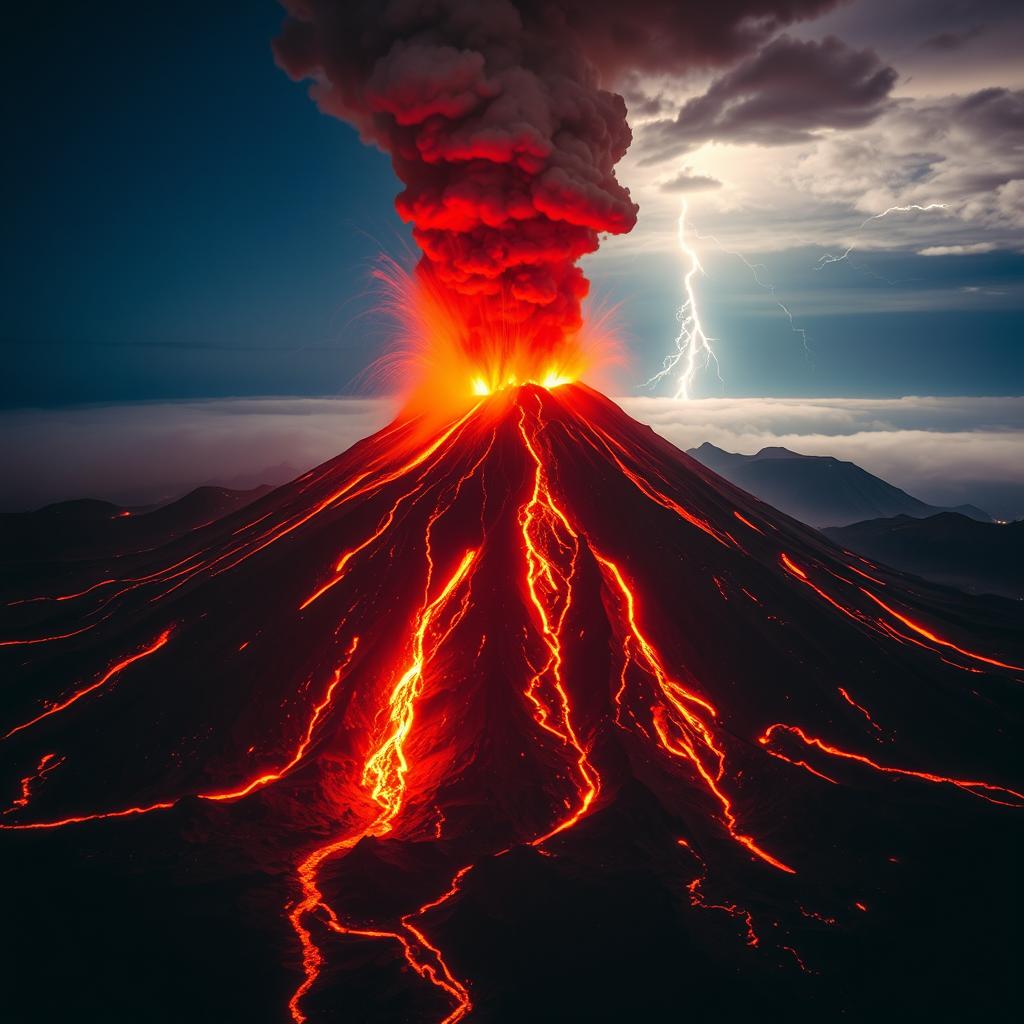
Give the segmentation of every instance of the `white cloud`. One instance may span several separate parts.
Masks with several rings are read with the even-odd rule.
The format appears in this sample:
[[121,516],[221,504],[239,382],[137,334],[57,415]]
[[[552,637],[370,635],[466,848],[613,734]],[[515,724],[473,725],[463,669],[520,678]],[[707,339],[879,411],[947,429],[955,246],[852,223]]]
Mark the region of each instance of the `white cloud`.
[[[992,87],[955,95],[919,98],[904,94],[868,126],[823,132],[810,141],[771,145],[739,144],[729,140],[705,144],[687,154],[687,174],[720,181],[722,187],[692,196],[691,217],[696,228],[719,237],[727,246],[750,252],[777,251],[807,244],[829,249],[855,244],[858,249],[954,249],[965,254],[1004,249],[1024,251],[1024,91]],[[635,249],[670,251],[678,201],[660,188],[666,176],[666,164],[645,165],[642,158],[645,133],[656,129],[642,123],[634,126],[638,142],[622,163],[620,179],[630,187],[641,206],[639,225],[630,236],[605,243],[609,255],[622,258]],[[946,210],[887,217],[858,230],[864,219],[895,205],[946,203]]]
[[918,255],[926,256],[967,255],[985,253],[993,251],[997,248],[996,244],[991,242],[980,242],[966,245],[945,245],[929,246],[919,250]]

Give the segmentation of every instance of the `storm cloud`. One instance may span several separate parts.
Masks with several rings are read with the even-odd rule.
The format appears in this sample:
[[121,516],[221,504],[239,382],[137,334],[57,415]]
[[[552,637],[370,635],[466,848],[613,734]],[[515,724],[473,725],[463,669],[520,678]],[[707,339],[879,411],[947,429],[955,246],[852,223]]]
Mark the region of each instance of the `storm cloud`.
[[863,127],[878,118],[885,109],[897,78],[896,70],[884,64],[872,50],[852,50],[836,37],[806,41],[782,35],[727,73],[713,80],[706,92],[685,102],[674,119],[659,120],[645,127],[641,141],[645,162],[657,162],[712,141],[777,146],[810,141],[821,129],[847,129]]

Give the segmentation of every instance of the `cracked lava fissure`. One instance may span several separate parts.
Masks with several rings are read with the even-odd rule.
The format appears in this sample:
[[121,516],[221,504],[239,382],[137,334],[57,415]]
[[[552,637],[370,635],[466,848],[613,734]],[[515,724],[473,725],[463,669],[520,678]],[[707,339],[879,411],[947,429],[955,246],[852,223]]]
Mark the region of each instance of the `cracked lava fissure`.
[[[474,1014],[474,982],[445,940],[481,867],[516,849],[557,859],[618,797],[628,776],[642,780],[679,826],[668,842],[682,858],[678,892],[690,908],[725,913],[752,956],[786,954],[790,968],[811,971],[790,930],[761,931],[758,910],[716,881],[717,864],[759,880],[752,892],[770,884],[802,919],[836,925],[837,916],[801,907],[804,867],[815,854],[813,838],[773,811],[779,790],[793,800],[837,786],[876,792],[922,785],[1013,810],[1024,806],[1021,782],[941,767],[942,745],[889,702],[892,665],[905,665],[906,687],[934,677],[966,707],[990,698],[982,689],[1019,685],[1023,670],[1012,650],[983,650],[970,632],[876,565],[869,574],[817,535],[726,484],[635,423],[599,393],[551,374],[541,383],[467,387],[468,403],[441,425],[410,416],[231,517],[154,552],[114,558],[60,592],[21,595],[8,603],[11,637],[0,641],[43,691],[22,690],[1,729],[16,766],[0,831],[35,832],[143,816],[239,814],[254,800],[287,823],[315,818],[308,835],[297,825],[287,918],[299,966],[287,1010],[295,1024],[323,1017],[320,989],[338,943],[375,942],[391,947],[423,987],[424,1018],[450,1024]],[[442,866],[416,876],[402,907],[348,909],[334,891],[356,849],[382,849],[388,844],[436,845]],[[124,768],[89,799],[64,779],[89,755],[97,723],[111,722],[111,744],[145,722],[146,698],[169,700],[169,679],[182,686],[177,742],[142,759],[137,739],[123,744]],[[211,728],[199,731],[187,715],[190,700]],[[239,620],[229,605],[244,598],[254,610]],[[503,797],[492,796],[493,773],[502,778]],[[67,676],[68,651],[82,669]],[[859,668],[844,652],[862,652]]]

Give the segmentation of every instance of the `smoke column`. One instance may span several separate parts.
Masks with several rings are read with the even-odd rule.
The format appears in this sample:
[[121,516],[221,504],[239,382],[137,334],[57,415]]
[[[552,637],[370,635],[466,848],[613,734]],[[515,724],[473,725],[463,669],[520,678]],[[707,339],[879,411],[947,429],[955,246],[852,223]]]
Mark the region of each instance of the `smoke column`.
[[610,0],[282,0],[289,14],[274,47],[277,62],[293,79],[313,79],[312,95],[323,111],[355,125],[364,140],[387,152],[404,187],[395,203],[423,252],[418,271],[456,312],[466,353],[501,369],[513,354],[520,379],[532,379],[572,359],[588,283],[577,261],[598,248],[601,234],[628,233],[636,222],[638,208],[614,174],[632,139],[623,97],[601,86],[631,70],[662,71],[726,62],[751,49],[783,25],[833,5],[834,0],[727,0],[713,9],[679,0],[641,0],[626,5]]

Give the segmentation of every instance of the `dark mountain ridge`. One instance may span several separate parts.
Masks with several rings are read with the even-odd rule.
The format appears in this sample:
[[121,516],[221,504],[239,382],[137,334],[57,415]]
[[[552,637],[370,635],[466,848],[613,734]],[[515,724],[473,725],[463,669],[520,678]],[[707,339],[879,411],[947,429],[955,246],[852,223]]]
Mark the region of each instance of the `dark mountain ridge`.
[[904,515],[923,518],[945,511],[952,511],[986,523],[992,518],[972,504],[945,509],[925,503],[854,464],[827,456],[806,456],[781,447],[767,447],[750,456],[727,452],[706,442],[686,453],[726,479],[777,508],[814,527],[842,526],[870,519]]
[[902,516],[868,521],[821,531],[838,545],[910,573],[973,592],[998,594],[1018,600],[1024,598],[1024,520],[1006,524],[983,523],[952,512],[946,512],[923,519]]

